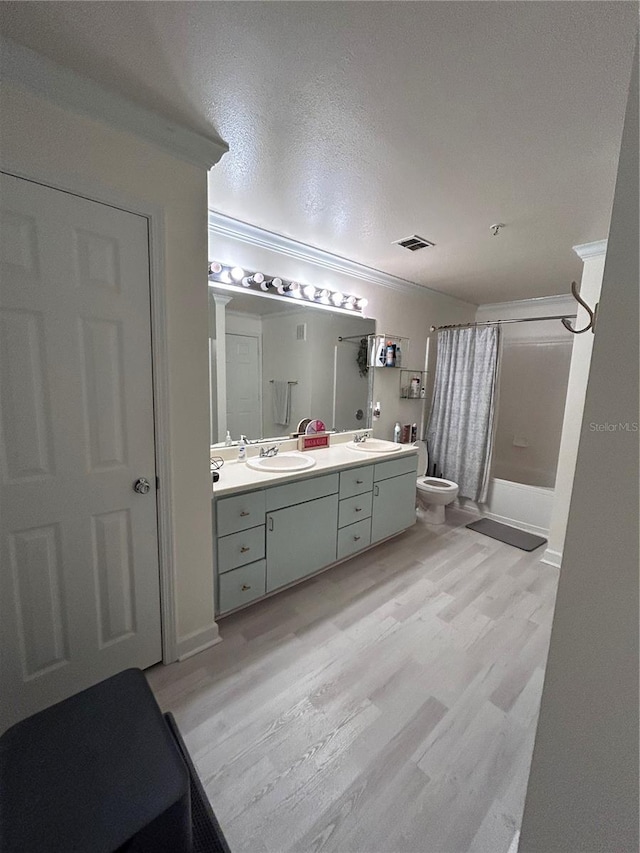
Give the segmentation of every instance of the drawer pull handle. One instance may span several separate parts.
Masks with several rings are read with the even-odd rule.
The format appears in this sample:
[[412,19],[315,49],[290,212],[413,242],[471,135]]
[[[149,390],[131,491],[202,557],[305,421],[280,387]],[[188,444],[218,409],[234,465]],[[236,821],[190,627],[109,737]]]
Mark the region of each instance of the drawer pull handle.
[[243,584],[241,587],[241,591],[247,591],[251,589],[251,586],[246,584]]
[[243,546],[239,549],[241,553],[245,553],[249,551],[251,547],[247,546]]
[[356,482],[356,484],[360,485],[363,484],[364,481],[357,479]]
[[362,510],[362,508],[356,507],[354,511],[357,513],[361,512]]
[[273,532],[274,528],[274,524],[273,517],[269,516],[268,519],[268,528],[270,532]]
[[356,541],[360,540],[361,536],[357,535],[354,535],[354,541]]
[[246,517],[250,515],[250,512],[244,510],[240,512],[240,517]]
[[379,491],[379,487],[380,486],[376,485],[374,487],[374,496],[378,497],[380,493]]

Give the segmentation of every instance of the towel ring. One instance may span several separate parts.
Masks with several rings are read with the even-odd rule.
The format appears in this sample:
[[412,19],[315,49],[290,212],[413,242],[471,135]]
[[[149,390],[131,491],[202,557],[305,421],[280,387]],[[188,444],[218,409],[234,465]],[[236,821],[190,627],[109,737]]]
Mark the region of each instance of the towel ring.
[[590,329],[595,335],[595,328],[598,306],[598,302],[593,310],[590,307],[580,296],[576,281],[571,281],[571,293],[578,303],[588,312],[589,318],[589,324],[582,329],[573,328],[570,323],[566,318],[562,318],[561,321],[564,327],[573,334],[582,334]]

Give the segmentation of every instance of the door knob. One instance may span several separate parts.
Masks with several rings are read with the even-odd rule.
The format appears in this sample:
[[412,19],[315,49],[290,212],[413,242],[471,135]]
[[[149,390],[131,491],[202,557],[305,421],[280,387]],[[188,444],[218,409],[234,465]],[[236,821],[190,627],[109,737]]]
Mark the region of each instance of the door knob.
[[133,485],[133,490],[138,493],[143,495],[147,494],[151,490],[151,486],[149,482],[145,477],[140,477]]

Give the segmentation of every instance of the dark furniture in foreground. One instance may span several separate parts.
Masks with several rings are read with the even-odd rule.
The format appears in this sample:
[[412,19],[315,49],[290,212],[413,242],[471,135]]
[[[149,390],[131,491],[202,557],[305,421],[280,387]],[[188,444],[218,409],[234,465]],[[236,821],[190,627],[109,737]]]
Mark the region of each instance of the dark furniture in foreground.
[[0,849],[5,853],[190,853],[230,853],[172,716],[163,716],[141,670],[128,669],[13,726],[0,739]]

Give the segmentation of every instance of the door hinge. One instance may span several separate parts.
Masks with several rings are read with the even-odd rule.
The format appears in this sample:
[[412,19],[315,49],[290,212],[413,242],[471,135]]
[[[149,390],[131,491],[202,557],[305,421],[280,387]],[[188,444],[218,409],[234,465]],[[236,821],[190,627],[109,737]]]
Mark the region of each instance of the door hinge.
[[160,480],[158,476],[157,475],[155,479],[156,485],[156,490],[159,490],[160,486]]

